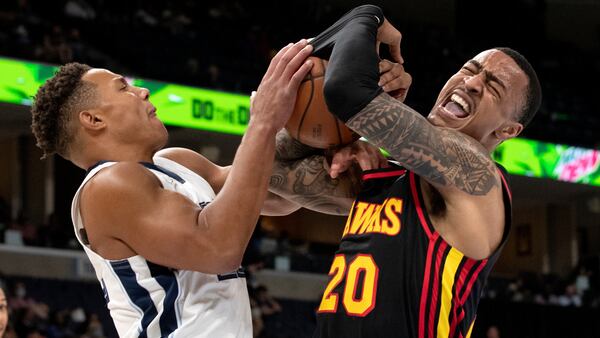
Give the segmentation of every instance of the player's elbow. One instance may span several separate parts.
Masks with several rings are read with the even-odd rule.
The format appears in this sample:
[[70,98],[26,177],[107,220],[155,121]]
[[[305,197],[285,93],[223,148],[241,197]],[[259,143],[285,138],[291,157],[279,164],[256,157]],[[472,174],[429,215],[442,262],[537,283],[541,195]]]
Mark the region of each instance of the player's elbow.
[[232,248],[232,249],[224,251],[220,258],[221,266],[224,271],[220,273],[226,273],[230,272],[235,271],[240,268],[242,261],[244,253],[243,249]]
[[206,248],[202,254],[204,259],[198,260],[196,265],[193,270],[205,273],[216,274],[226,274],[238,270],[241,265],[243,254],[243,250],[226,248],[215,246],[210,249]]
[[194,236],[190,236],[189,241],[184,245],[189,245],[186,251],[181,253],[186,256],[181,259],[187,261],[189,265],[185,269],[212,274],[223,274],[235,271],[240,267],[245,249],[245,243],[235,243],[226,238],[231,236],[215,235],[205,232]]
[[214,268],[218,274],[228,273],[237,270],[241,265],[245,249],[245,245],[241,243],[231,243],[221,242],[220,245],[215,245],[213,251],[212,255],[214,258]]

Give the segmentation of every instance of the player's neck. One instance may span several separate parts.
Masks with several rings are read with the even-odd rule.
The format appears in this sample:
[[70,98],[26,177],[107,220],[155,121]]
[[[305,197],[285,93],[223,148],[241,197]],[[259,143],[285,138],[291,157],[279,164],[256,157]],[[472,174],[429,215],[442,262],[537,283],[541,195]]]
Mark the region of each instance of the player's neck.
[[97,147],[90,147],[88,148],[78,156],[73,156],[71,161],[80,168],[86,170],[101,161],[110,161],[119,162],[123,161],[136,162],[147,162],[152,163],[153,154],[157,151],[153,149],[146,149],[138,146],[124,145],[117,146],[105,145],[101,145]]

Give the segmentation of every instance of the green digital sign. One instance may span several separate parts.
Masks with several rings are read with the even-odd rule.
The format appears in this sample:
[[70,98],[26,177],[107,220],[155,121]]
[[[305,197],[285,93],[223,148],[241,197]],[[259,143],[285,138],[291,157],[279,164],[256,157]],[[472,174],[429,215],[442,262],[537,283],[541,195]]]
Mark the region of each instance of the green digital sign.
[[26,62],[10,59],[0,58],[0,92],[0,101],[16,104],[31,105],[31,99],[35,94],[38,88],[47,78],[51,77],[57,68],[53,66]]
[[[148,88],[151,93],[151,101],[157,108],[157,115],[165,124],[170,125],[238,135],[242,135],[250,118],[249,107],[249,96],[167,83],[136,78],[128,78],[129,83]],[[564,145],[548,143],[524,139],[512,139],[501,144],[494,153],[494,159],[500,163],[512,174],[544,178],[600,186],[600,151]],[[49,65],[21,61],[0,57],[0,101],[16,104],[31,105],[31,99],[41,84],[54,74],[57,67]]]
[[165,83],[140,79],[129,80],[135,85],[147,88],[151,91],[150,101],[157,107],[157,115],[165,124],[239,135],[243,134],[249,120],[249,96]]
[[[151,101],[157,108],[157,115],[165,124],[170,125],[239,135],[243,134],[249,120],[249,96],[167,83],[136,78],[128,78],[129,83],[148,88],[151,93]],[[10,59],[0,58],[0,101],[16,104],[31,105],[31,98],[35,95],[37,88],[53,75],[58,67],[48,65],[26,62]]]
[[494,153],[494,159],[500,163],[512,174],[543,178],[548,178],[568,182],[600,186],[600,150],[590,149],[564,145],[548,143],[518,138],[503,142]]

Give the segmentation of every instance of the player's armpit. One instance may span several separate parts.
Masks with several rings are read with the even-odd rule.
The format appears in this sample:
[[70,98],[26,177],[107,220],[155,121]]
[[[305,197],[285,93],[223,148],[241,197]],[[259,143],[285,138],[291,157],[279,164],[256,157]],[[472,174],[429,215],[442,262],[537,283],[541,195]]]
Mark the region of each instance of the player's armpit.
[[[228,229],[235,230],[231,225],[222,223],[230,221],[210,218],[210,209],[214,207],[229,208],[230,214],[235,214],[240,207],[235,205],[227,206],[210,204],[203,209],[181,194],[163,188],[155,176],[141,165],[134,162],[121,162],[99,172],[84,188],[81,200],[81,212],[92,249],[107,259],[121,259],[129,257],[113,250],[115,241],[123,243],[135,253],[152,262],[172,268],[198,271],[208,273],[224,273],[238,268],[246,243],[235,243],[235,236],[224,236]],[[249,219],[245,221],[255,223],[257,219]]]
[[471,137],[454,130],[438,128],[432,125],[423,117],[411,108],[386,94],[382,93],[375,98],[360,112],[346,123],[351,128],[374,144],[387,150],[391,156],[402,164],[442,190],[446,188],[456,188],[470,195],[486,195],[495,187],[500,187],[500,181],[496,167],[485,148]]

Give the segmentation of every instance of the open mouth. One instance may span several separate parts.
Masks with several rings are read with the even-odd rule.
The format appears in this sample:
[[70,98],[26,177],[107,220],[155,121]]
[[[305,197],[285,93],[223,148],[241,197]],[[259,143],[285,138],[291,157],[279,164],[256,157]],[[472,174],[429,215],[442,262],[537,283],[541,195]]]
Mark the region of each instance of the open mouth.
[[454,92],[443,106],[448,113],[459,119],[467,118],[471,113],[472,106],[468,99],[461,96]]

